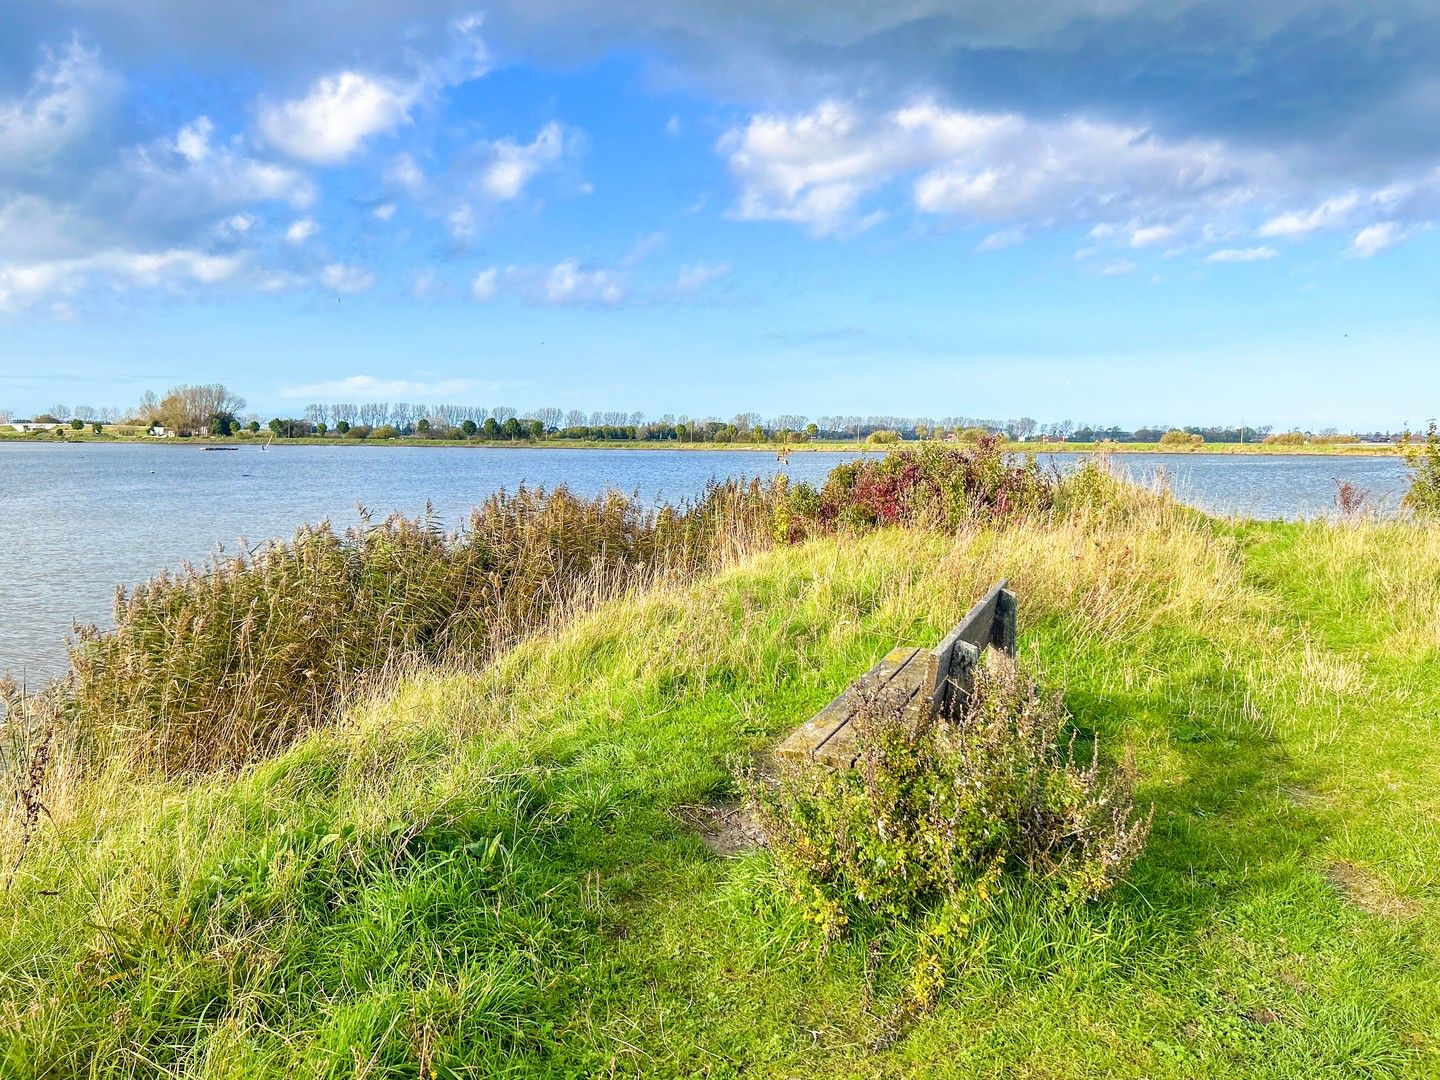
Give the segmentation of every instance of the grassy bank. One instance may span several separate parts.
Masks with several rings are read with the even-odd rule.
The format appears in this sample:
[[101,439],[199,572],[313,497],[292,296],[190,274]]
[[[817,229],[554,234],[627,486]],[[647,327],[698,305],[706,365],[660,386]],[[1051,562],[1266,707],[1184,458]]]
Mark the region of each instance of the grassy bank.
[[[233,775],[184,783],[118,776],[55,808],[63,826],[40,835],[0,910],[0,1076],[328,1076],[657,1075],[1440,1076],[1440,756],[1440,536],[1405,524],[1227,525],[1161,502],[1132,498],[1116,505],[943,534],[900,528],[824,537],[756,556],[704,580],[626,596],[523,644],[481,671],[427,670],[404,678],[276,759]],[[763,850],[719,856],[701,839],[710,811],[733,794],[731,759],[772,743],[897,642],[932,642],[995,577],[1010,576],[1021,598],[1022,652],[1065,697],[1081,729],[1134,752],[1155,831],[1129,882],[1106,901],[1075,910],[1004,896],[974,929],[965,961],[947,974],[938,1009],[911,1026],[894,1020],[916,942],[901,928],[868,949],[843,940],[822,953]]]

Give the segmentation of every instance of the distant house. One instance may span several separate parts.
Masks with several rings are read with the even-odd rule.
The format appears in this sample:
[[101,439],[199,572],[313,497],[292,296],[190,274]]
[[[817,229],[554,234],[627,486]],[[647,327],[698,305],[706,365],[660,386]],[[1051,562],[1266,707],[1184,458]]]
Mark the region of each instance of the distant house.
[[173,433],[163,425],[154,422],[147,431],[148,436],[161,438],[170,437]]
[[9,425],[13,430],[21,432],[34,432],[47,431],[62,427],[62,423],[54,422],[15,421]]

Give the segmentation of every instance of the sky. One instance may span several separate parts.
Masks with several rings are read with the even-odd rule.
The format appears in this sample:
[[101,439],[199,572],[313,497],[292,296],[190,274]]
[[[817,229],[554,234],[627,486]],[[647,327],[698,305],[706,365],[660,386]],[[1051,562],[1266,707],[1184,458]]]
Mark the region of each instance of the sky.
[[1014,417],[1122,426],[1229,423],[1370,430],[1420,426],[1440,410],[1440,13],[1433,0],[890,0],[499,1],[383,0],[0,0],[0,407],[21,417],[61,404],[125,405],[176,383],[225,382],[262,415],[298,415],[307,403],[394,400],[715,416],[801,414]]

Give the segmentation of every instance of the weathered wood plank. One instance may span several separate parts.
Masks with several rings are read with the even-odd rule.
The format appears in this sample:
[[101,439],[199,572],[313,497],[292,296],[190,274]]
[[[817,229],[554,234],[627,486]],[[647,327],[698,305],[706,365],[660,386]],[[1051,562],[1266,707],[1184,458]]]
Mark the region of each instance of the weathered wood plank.
[[1002,581],[998,587],[996,616],[993,640],[995,647],[1013,658],[1017,651],[1018,625],[1018,599],[1015,593],[1008,589],[1008,581]]
[[847,768],[853,765],[858,754],[858,739],[853,721],[860,702],[861,687],[874,691],[883,688],[891,692],[898,690],[905,699],[902,708],[911,708],[922,695],[921,690],[927,679],[934,679],[931,667],[934,658],[929,650],[913,649],[908,659],[897,669],[888,673],[886,680],[867,683],[863,679],[852,688],[854,708],[844,724],[837,728],[812,754],[815,761],[838,768]]
[[[859,700],[855,695],[856,684],[852,684],[805,723],[798,728],[777,747],[776,753],[785,756],[809,756],[852,717]],[[883,686],[919,652],[918,648],[900,647],[892,650],[864,675],[859,682],[872,686]]]

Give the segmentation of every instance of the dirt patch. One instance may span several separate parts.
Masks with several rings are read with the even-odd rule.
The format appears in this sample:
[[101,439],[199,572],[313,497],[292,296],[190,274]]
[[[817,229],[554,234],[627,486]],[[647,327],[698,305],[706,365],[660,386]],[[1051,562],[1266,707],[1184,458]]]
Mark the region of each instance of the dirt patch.
[[721,803],[683,806],[676,810],[680,819],[697,830],[706,846],[719,856],[731,856],[763,845],[763,835],[758,826],[738,801],[726,801]]
[[1321,872],[1349,904],[1374,916],[1388,918],[1409,918],[1417,913],[1417,905],[1397,894],[1391,886],[1365,867],[1346,861],[1338,861],[1327,865]]

